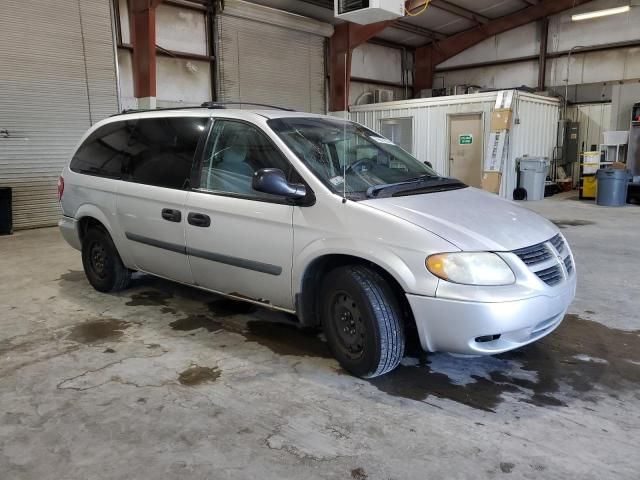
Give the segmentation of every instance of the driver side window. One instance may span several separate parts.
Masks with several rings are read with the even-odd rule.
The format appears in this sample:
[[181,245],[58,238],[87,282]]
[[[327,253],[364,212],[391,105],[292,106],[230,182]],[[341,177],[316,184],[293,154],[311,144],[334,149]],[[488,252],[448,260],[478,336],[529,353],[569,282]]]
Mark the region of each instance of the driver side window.
[[200,178],[200,189],[216,192],[238,194],[243,196],[269,199],[280,198],[253,190],[252,181],[255,172],[264,168],[279,168],[289,176],[291,168],[288,161],[259,128],[244,122],[229,120],[215,120],[212,132],[207,143]]

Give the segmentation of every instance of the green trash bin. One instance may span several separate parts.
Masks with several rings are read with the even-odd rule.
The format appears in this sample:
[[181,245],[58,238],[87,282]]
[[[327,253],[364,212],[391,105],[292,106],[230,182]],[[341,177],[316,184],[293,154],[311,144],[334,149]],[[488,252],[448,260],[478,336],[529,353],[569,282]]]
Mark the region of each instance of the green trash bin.
[[625,206],[627,198],[627,191],[630,179],[632,178],[628,170],[608,168],[598,170],[596,175],[597,179],[597,196],[596,200],[598,206]]

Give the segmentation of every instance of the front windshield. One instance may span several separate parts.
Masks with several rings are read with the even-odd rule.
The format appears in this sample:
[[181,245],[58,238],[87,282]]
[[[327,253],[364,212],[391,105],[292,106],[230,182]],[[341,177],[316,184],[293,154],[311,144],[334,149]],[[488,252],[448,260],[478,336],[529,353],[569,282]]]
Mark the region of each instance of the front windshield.
[[267,123],[287,145],[315,174],[324,183],[336,193],[358,198],[365,198],[372,188],[438,176],[436,172],[387,139],[356,123],[337,119],[317,118],[282,118],[271,120]]

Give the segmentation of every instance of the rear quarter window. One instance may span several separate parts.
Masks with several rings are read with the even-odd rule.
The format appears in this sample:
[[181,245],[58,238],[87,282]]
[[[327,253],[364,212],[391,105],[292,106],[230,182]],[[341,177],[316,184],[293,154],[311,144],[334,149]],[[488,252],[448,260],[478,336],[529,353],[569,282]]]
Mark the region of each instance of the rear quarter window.
[[123,178],[123,163],[127,153],[129,139],[135,125],[132,121],[111,122],[99,128],[86,139],[72,158],[70,169],[75,172],[80,173],[117,179]]

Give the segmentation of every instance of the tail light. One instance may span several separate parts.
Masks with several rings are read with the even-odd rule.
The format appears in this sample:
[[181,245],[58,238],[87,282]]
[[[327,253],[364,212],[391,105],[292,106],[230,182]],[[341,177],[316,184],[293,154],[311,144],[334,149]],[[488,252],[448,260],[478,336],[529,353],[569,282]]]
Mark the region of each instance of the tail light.
[[58,202],[60,202],[62,198],[64,191],[64,178],[61,176],[59,176],[57,184],[57,190]]

